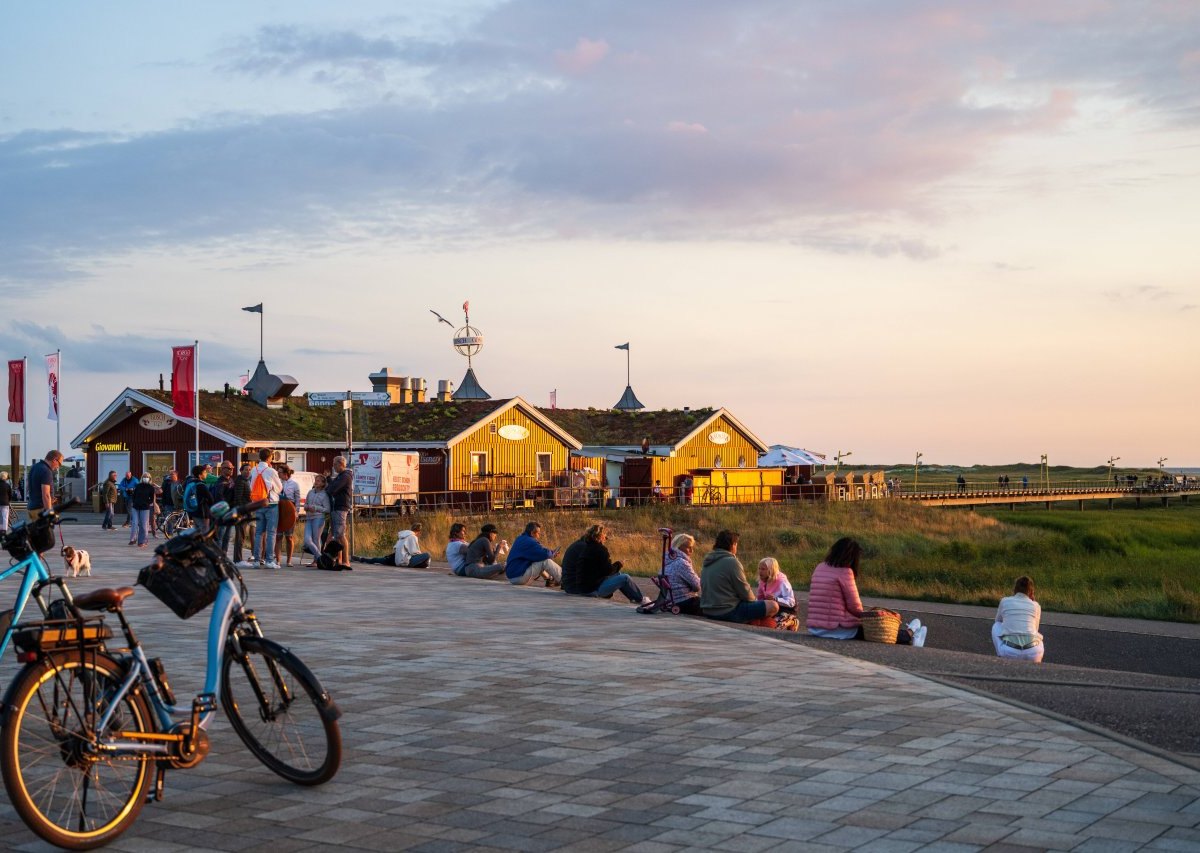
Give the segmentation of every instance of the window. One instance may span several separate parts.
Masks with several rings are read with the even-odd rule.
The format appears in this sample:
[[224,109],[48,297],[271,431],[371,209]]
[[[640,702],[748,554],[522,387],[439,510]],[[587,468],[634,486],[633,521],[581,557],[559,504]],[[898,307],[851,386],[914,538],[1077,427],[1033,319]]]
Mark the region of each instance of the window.
[[536,453],[536,478],[537,482],[549,482],[551,477],[552,453]]
[[473,452],[470,454],[471,464],[470,472],[472,478],[486,477],[488,473],[487,456],[487,452]]

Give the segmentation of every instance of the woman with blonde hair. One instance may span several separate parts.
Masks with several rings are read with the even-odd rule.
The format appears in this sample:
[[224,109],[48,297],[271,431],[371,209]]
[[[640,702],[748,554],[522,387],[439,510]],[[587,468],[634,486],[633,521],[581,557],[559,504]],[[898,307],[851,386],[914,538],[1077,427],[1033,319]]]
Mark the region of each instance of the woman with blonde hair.
[[775,601],[781,608],[775,616],[753,622],[753,624],[780,630],[799,631],[799,622],[795,614],[796,600],[794,591],[787,576],[782,572],[778,560],[773,557],[765,557],[758,562],[759,581],[756,593],[757,599]]
[[681,613],[696,615],[700,614],[700,598],[701,582],[693,567],[692,556],[695,545],[694,537],[685,533],[675,534],[671,541],[668,553],[668,561],[664,567],[663,572],[669,583],[673,603],[679,607]]

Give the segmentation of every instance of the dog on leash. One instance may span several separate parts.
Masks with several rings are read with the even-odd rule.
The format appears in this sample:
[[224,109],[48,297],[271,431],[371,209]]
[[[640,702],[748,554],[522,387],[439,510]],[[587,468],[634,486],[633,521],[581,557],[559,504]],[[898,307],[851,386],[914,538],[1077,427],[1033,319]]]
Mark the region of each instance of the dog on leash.
[[64,559],[66,567],[72,578],[82,575],[91,576],[91,570],[90,555],[86,550],[76,549],[68,545],[61,548],[61,554]]

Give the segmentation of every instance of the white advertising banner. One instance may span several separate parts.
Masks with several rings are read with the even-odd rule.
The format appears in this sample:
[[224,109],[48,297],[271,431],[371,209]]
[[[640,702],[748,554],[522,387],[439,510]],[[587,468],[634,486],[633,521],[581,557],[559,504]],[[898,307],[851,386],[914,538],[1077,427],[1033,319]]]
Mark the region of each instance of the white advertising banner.
[[392,506],[403,501],[416,501],[419,484],[419,454],[415,453],[387,451],[355,451],[352,456],[353,474],[353,486],[356,504],[362,506]]

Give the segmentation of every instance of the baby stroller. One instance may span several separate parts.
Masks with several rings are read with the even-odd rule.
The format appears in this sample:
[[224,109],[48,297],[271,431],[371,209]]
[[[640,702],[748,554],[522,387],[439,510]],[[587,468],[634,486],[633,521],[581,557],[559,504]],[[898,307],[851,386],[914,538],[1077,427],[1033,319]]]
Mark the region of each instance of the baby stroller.
[[638,613],[670,613],[678,615],[681,611],[680,607],[673,597],[669,580],[665,572],[666,566],[670,559],[671,543],[674,534],[673,529],[664,527],[657,530],[662,537],[662,551],[660,573],[650,579],[659,591],[657,599],[650,604],[642,605],[637,608]]

